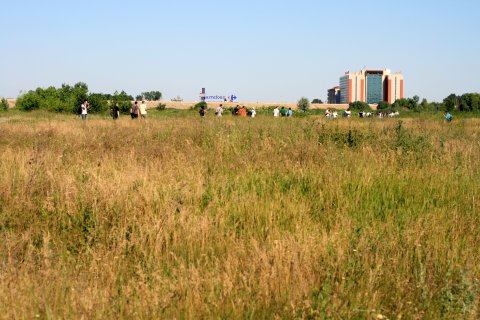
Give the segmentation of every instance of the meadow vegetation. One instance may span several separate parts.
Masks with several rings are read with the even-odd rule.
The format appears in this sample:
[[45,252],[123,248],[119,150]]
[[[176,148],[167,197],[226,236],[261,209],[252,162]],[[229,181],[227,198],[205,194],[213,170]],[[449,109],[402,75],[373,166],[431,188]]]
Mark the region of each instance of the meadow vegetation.
[[358,319],[479,319],[480,237],[479,195],[480,191],[480,119],[461,119],[448,124],[438,119],[341,119],[329,122],[318,116],[284,119],[261,116],[254,119],[230,117],[200,119],[193,109],[178,116],[168,111],[152,111],[150,119],[133,121],[122,116],[119,121],[99,117],[83,122],[73,115],[9,112],[0,117],[0,318],[81,319],[129,318]]

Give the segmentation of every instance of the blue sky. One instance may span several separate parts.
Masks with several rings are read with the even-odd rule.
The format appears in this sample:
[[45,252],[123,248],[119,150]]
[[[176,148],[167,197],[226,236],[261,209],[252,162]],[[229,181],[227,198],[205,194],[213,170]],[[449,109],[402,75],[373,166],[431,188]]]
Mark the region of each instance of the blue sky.
[[347,70],[355,71],[364,68],[386,68],[404,73],[406,96],[418,95],[431,100],[441,100],[451,93],[479,92],[480,52],[479,32],[480,28],[480,2],[472,0],[416,0],[393,1],[383,0],[305,1],[197,1],[184,0],[170,1],[89,1],[54,1],[0,0],[0,96],[17,97],[20,91],[67,83],[86,82],[92,92],[112,93],[122,89],[135,96],[143,91],[160,90],[166,101],[178,95],[189,101],[196,100],[203,86],[211,96],[235,93],[241,101],[293,102],[302,97],[326,99],[326,89],[337,84],[340,76]]

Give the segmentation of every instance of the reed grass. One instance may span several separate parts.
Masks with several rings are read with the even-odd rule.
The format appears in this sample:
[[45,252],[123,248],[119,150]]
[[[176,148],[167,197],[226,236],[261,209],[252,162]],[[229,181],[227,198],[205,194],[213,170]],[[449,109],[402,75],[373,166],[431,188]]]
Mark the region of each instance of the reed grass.
[[274,318],[343,319],[479,319],[480,235],[479,195],[480,191],[480,119],[464,119],[449,124],[433,119],[358,119],[326,121],[319,117],[280,119],[197,118],[193,116],[154,118],[142,121],[94,119],[83,123],[72,116],[3,118],[0,124],[0,317],[22,319],[186,318],[191,319],[216,318],[270,319]]

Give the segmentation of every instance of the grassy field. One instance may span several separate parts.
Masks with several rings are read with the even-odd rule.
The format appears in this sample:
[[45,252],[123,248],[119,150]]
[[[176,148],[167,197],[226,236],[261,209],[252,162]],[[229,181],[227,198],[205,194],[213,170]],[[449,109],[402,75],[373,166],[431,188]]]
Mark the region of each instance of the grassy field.
[[318,116],[287,119],[260,117],[253,119],[198,117],[194,113],[169,111],[168,116],[153,113],[148,121],[114,120],[97,117],[83,123],[75,116],[12,112],[0,119],[0,319],[115,319],[119,318],[236,319],[476,319],[480,317],[480,200],[480,119],[461,119],[448,124],[440,119],[342,119],[328,122]]

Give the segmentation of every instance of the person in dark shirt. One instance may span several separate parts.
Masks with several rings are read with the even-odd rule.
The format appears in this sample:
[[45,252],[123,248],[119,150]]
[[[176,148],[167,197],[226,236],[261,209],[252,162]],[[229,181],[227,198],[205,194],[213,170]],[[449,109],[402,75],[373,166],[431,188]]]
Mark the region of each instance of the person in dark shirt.
[[119,117],[119,110],[118,103],[117,103],[112,107],[111,111],[111,115],[114,120],[118,119]]
[[232,113],[234,116],[238,116],[239,115],[240,107],[238,104],[233,110]]
[[207,112],[207,111],[203,105],[199,111],[199,113],[201,117],[205,117]]
[[133,107],[132,105],[131,114],[131,118],[133,119],[137,119],[138,117],[139,112],[138,101],[135,101]]
[[281,117],[285,117],[287,114],[287,109],[286,111],[285,107],[282,107],[280,111]]

